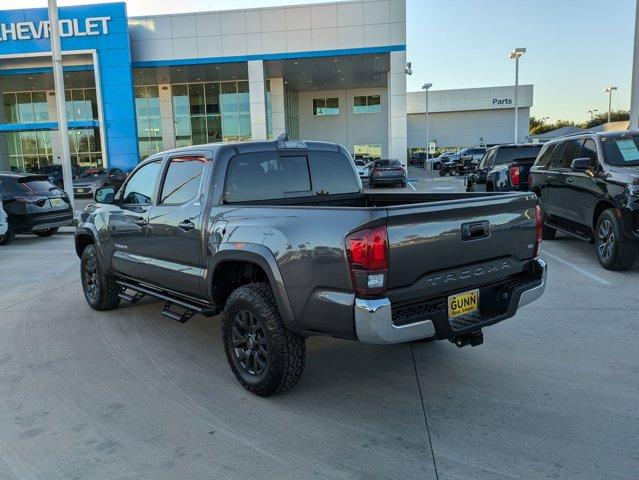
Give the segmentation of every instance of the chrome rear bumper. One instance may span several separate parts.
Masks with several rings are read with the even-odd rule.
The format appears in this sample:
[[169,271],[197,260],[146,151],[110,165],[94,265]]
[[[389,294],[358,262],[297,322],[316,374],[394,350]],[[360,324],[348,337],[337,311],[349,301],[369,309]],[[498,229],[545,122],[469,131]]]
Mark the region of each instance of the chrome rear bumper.
[[[409,342],[414,340],[431,338],[437,336],[437,332],[434,321],[430,319],[424,319],[414,323],[398,326],[393,323],[391,303],[388,298],[376,299],[364,299],[356,298],[354,307],[355,325],[358,340],[364,343],[379,344],[391,344]],[[547,282],[547,266],[543,260],[536,260],[537,264],[535,267],[541,271],[541,282],[534,287],[522,292],[518,300],[514,299],[509,310],[502,319],[510,317],[520,308],[531,303],[541,297],[545,290]],[[441,324],[440,326],[440,338],[441,336]]]

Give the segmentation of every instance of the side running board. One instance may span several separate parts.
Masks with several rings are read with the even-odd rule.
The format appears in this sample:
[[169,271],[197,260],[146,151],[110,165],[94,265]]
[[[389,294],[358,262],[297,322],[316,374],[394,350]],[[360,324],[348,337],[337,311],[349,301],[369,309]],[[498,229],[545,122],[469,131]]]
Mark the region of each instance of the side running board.
[[[219,309],[215,307],[203,306],[173,297],[163,292],[149,288],[123,281],[118,281],[120,288],[119,297],[132,303],[136,303],[146,295],[165,301],[162,312],[162,315],[177,321],[184,323],[196,314],[201,314],[208,317],[216,315],[220,313]],[[178,307],[179,311],[176,311],[174,307]],[[126,292],[128,291],[134,292],[131,294]]]

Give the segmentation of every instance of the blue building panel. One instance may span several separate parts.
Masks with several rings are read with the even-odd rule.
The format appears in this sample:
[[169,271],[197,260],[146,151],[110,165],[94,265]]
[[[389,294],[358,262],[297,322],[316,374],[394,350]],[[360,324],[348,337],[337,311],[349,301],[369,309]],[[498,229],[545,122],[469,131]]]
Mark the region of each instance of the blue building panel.
[[[73,31],[78,35],[61,37],[61,46],[63,51],[78,50],[93,50],[97,52],[104,118],[102,134],[106,145],[106,158],[109,165],[129,170],[138,163],[139,157],[135,111],[131,57],[128,33],[128,22],[125,3],[118,2],[94,5],[61,7],[59,11],[59,19],[63,22],[62,30]],[[0,42],[0,59],[5,55],[51,52],[50,39],[44,34],[46,27],[39,22],[48,21],[48,9],[36,9],[0,11],[0,23],[13,24],[20,22],[32,22],[28,25],[30,38],[26,39],[14,38],[10,35],[6,40]],[[87,28],[92,28],[96,35],[86,35]],[[87,18],[92,20],[87,24]],[[52,127],[57,128],[55,122]]]

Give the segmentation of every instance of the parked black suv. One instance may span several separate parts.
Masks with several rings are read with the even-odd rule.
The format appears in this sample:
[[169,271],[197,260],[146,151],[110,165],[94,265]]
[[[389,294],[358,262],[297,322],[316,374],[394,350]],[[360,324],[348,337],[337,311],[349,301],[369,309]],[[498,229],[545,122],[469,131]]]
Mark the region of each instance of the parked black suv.
[[599,261],[604,268],[612,270],[624,270],[629,268],[637,256],[639,237],[639,131],[584,134],[553,140],[544,146],[531,170],[531,190],[541,198],[544,221],[543,238],[552,239],[558,230],[595,243]]
[[6,213],[8,220],[8,230],[0,236],[0,245],[4,245],[12,241],[16,233],[30,232],[42,237],[47,237],[55,234],[60,226],[72,224],[73,213],[68,196],[63,190],[49,182],[47,176],[39,175],[8,173],[0,172],[0,204]]

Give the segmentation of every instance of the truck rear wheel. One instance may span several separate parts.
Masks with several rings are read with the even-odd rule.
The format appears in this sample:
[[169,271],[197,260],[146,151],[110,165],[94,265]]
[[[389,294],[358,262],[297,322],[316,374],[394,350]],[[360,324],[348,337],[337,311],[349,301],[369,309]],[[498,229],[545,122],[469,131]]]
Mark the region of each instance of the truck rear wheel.
[[91,308],[100,311],[112,310],[118,307],[120,302],[119,291],[119,286],[113,277],[104,272],[99,262],[97,249],[95,245],[91,244],[84,249],[81,259],[81,278],[84,294],[87,302]]
[[600,216],[597,222],[595,234],[595,242],[597,254],[600,264],[605,268],[609,270],[626,270],[632,266],[637,255],[638,246],[624,236],[621,223],[615,214],[614,209],[606,209]]
[[243,387],[259,396],[269,396],[282,393],[296,385],[304,369],[306,349],[304,338],[288,330],[283,324],[272,292],[269,285],[264,283],[254,283],[239,287],[231,293],[226,303],[222,325],[222,335],[227,359],[235,376]]

